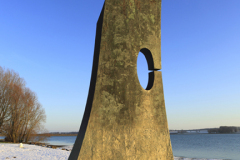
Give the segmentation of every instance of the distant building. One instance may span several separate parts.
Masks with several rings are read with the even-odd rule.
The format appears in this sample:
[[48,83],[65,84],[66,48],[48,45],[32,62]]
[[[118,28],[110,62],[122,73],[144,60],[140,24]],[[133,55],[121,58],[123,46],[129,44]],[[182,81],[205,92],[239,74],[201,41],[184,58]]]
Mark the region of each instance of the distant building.
[[208,134],[208,130],[206,129],[198,129],[196,130],[188,130],[187,129],[186,134]]
[[200,132],[198,133],[204,134],[208,134],[208,132],[209,134],[208,129],[203,129],[198,131]]
[[169,130],[170,134],[178,134],[178,131],[176,130],[170,130],[170,132]]

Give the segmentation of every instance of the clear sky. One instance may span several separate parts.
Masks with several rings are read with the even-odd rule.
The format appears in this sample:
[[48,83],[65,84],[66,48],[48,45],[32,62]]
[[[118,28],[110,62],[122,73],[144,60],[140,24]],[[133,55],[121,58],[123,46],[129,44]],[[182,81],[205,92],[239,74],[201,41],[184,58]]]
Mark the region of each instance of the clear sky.
[[[240,4],[240,0],[162,0],[161,31],[162,69],[165,100],[169,129],[187,129],[217,127],[224,125],[233,126],[240,126]],[[94,46],[96,25],[104,0],[67,0],[0,0],[0,66],[14,70],[27,81],[27,86],[38,95],[38,99],[45,109],[47,117],[46,128],[50,131],[78,131],[80,126],[87,98],[91,75]],[[147,69],[145,60],[140,53],[138,64],[138,73],[143,87],[147,82]]]

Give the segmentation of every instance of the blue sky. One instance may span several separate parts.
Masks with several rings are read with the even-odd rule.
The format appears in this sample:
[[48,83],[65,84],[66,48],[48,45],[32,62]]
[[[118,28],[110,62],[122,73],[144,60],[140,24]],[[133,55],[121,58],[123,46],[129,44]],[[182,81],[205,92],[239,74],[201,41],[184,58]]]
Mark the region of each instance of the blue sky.
[[[189,0],[162,0],[161,30],[162,68],[164,90],[169,129],[188,129],[214,127],[222,125],[228,125],[240,126],[240,26],[240,0],[201,0],[197,1]],[[46,128],[50,131],[78,131],[80,126],[87,98],[91,75],[94,46],[96,25],[104,0],[90,0],[86,1],[76,0],[67,1],[61,0],[43,0],[39,1],[25,0],[20,1],[16,0],[1,0],[0,5],[0,66],[12,69],[25,79],[27,86],[38,95],[38,99],[45,109],[47,117]],[[140,53],[138,63],[138,72],[141,83],[144,87],[148,81],[146,62]]]

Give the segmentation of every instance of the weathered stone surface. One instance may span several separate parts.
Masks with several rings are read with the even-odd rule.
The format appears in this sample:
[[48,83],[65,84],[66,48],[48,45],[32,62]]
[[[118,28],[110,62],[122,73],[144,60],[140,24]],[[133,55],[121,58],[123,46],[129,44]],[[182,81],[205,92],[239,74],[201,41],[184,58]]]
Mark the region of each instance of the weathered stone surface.
[[[161,18],[161,0],[106,0],[101,14],[98,21],[92,75],[88,98],[83,119],[78,136],[70,156],[68,160],[157,160],[173,160],[173,156],[167,122],[164,98],[161,72],[156,70],[161,69],[161,30],[160,26]],[[143,89],[139,82],[137,72],[137,57],[140,50],[144,53],[148,61],[149,69],[154,71],[149,74],[149,84],[147,90]]]

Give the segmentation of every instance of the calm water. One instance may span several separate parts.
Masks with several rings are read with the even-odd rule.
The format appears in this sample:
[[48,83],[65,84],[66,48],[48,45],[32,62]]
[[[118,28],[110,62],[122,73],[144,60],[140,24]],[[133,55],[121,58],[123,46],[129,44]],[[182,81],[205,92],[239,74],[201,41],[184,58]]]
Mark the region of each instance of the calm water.
[[[43,142],[48,143],[52,145],[63,145],[70,146],[74,144],[76,139],[76,136],[51,136],[53,137],[49,137],[46,139],[48,140]],[[5,138],[4,136],[0,136],[0,139],[4,139]]]
[[[174,156],[180,157],[199,158],[214,158],[223,159],[240,160],[240,134],[193,134],[191,135],[171,135],[171,140],[173,152]],[[58,145],[73,145],[75,141],[76,137],[77,136],[58,136],[54,137],[53,135],[48,141],[48,143]]]
[[47,143],[54,145],[64,145],[69,146],[74,144],[76,139],[76,136],[52,136],[48,138],[46,142]]
[[[201,134],[183,135],[179,135],[175,134],[177,135],[171,135],[171,140],[173,152],[174,156],[180,157],[197,158],[206,158],[210,159],[212,158],[223,159],[240,160],[240,134]],[[47,143],[55,145],[73,145],[76,139],[76,136],[53,136],[49,138],[48,139]]]
[[192,135],[171,135],[171,140],[173,152],[174,156],[181,156],[193,158],[216,158],[223,159],[240,160],[240,134],[194,134]]

